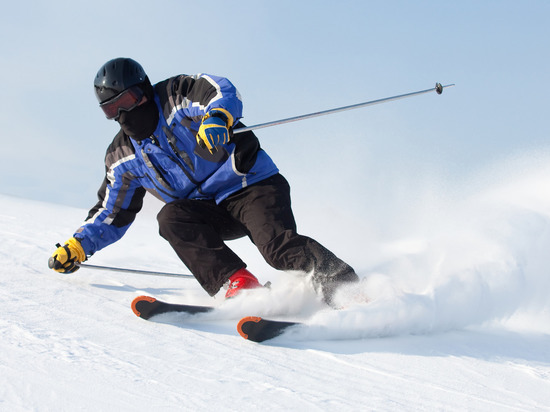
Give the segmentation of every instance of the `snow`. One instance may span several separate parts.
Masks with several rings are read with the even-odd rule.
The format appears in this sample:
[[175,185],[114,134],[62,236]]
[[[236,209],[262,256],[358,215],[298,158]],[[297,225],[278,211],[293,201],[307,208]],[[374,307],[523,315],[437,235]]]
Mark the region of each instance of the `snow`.
[[[370,227],[360,233],[340,233],[334,227],[318,232],[323,241],[338,238],[337,254],[354,254],[350,262],[363,278],[359,286],[342,291],[338,298],[343,310],[326,309],[312,290],[306,277],[273,271],[245,239],[231,244],[263,282],[272,281],[271,291],[254,291],[230,302],[208,297],[194,280],[83,269],[71,275],[57,274],[46,267],[55,243],[65,241],[80,224],[87,210],[1,195],[1,202],[0,335],[0,411],[71,411],[196,410],[421,411],[425,410],[518,411],[550,410],[550,279],[548,275],[550,232],[550,169],[548,159],[527,157],[493,167],[472,180],[439,186],[402,209],[399,217],[391,207],[375,221],[364,215],[359,226]],[[160,206],[151,198],[124,239],[95,255],[88,263],[169,272],[188,273],[166,243],[158,236],[154,215]],[[236,334],[236,322],[245,314],[305,321],[308,325],[261,345],[246,341]],[[130,310],[131,300],[144,293],[167,301],[217,305],[217,311],[192,317],[179,314],[165,314],[150,322],[138,318]],[[333,205],[320,203],[314,208],[299,201],[294,204],[305,234],[315,229],[318,221],[329,214],[340,222],[357,222],[357,216],[335,213]]]

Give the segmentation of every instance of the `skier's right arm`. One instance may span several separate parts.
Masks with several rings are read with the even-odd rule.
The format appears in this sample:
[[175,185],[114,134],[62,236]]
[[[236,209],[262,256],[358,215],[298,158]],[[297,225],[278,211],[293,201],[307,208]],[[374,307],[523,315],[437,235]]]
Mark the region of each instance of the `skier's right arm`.
[[98,193],[99,202],[89,211],[87,219],[74,235],[80,242],[85,253],[89,256],[120,239],[126,232],[135,219],[136,215],[142,208],[145,189],[135,180],[131,174],[122,174],[109,171]]
[[120,146],[113,143],[107,151],[106,160],[106,176],[98,192],[98,202],[90,211],[85,222],[63,246],[59,246],[50,259],[49,266],[58,272],[71,273],[78,269],[78,263],[82,262],[99,250],[119,240],[125,233],[142,207],[145,190],[132,172],[128,163],[134,158],[128,151],[129,147],[120,151]]
[[[125,233],[141,208],[145,190],[140,186],[125,184],[123,188],[116,188],[104,183],[98,193],[100,201],[90,210],[87,220],[63,246],[58,244],[56,250],[49,259],[49,267],[58,272],[65,273],[71,273],[79,269],[79,264],[99,250],[119,240]],[[122,201],[122,207],[117,206],[116,198]],[[121,198],[128,198],[126,202]]]

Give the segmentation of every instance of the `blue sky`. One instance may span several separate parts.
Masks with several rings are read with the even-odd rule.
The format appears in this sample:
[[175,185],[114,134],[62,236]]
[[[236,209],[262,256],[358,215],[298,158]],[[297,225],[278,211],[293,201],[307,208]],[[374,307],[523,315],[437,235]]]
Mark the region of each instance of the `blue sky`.
[[97,105],[92,86],[97,69],[107,60],[121,55],[139,60],[154,83],[178,73],[210,73],[229,77],[244,96],[245,120],[248,125],[433,87],[436,82],[457,84],[440,96],[433,94],[258,131],[261,143],[292,183],[298,201],[331,197],[353,204],[369,201],[385,202],[395,187],[436,180],[450,186],[493,164],[525,152],[545,152],[549,149],[548,99],[550,88],[546,79],[550,69],[550,3],[545,1],[475,1],[453,2],[427,1],[236,1],[107,1],[81,2],[55,0],[3,4],[0,19],[2,97],[0,115],[3,127],[0,172],[2,193],[88,208],[95,204],[95,193],[103,177],[103,155],[117,130],[116,123],[106,120]]

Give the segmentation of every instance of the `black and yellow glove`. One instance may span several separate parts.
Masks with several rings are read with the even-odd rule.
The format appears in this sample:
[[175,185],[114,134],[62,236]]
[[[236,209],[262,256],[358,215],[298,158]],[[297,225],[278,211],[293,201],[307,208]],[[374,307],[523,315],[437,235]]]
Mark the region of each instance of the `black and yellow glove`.
[[196,137],[197,142],[200,146],[205,147],[213,154],[217,149],[215,147],[220,144],[227,144],[229,141],[229,130],[233,125],[233,116],[226,110],[221,108],[217,108],[211,110],[204,116]]
[[72,273],[79,269],[78,264],[86,260],[86,255],[78,239],[72,237],[62,246],[57,243],[57,249],[49,259],[48,264],[49,268],[61,273]]

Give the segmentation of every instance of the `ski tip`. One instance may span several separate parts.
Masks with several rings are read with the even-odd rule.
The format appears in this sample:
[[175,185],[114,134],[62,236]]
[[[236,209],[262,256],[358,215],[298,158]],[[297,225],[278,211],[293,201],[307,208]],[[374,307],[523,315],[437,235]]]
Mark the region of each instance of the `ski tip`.
[[156,299],[152,297],[148,296],[137,296],[132,302],[131,307],[136,316],[141,317],[142,317],[142,313],[140,309],[139,308],[141,302],[147,302],[151,303],[156,302]]
[[262,319],[261,317],[249,316],[245,317],[240,320],[237,326],[237,330],[240,335],[245,339],[248,339],[248,334],[243,331],[243,327],[246,323],[250,322],[259,323]]

